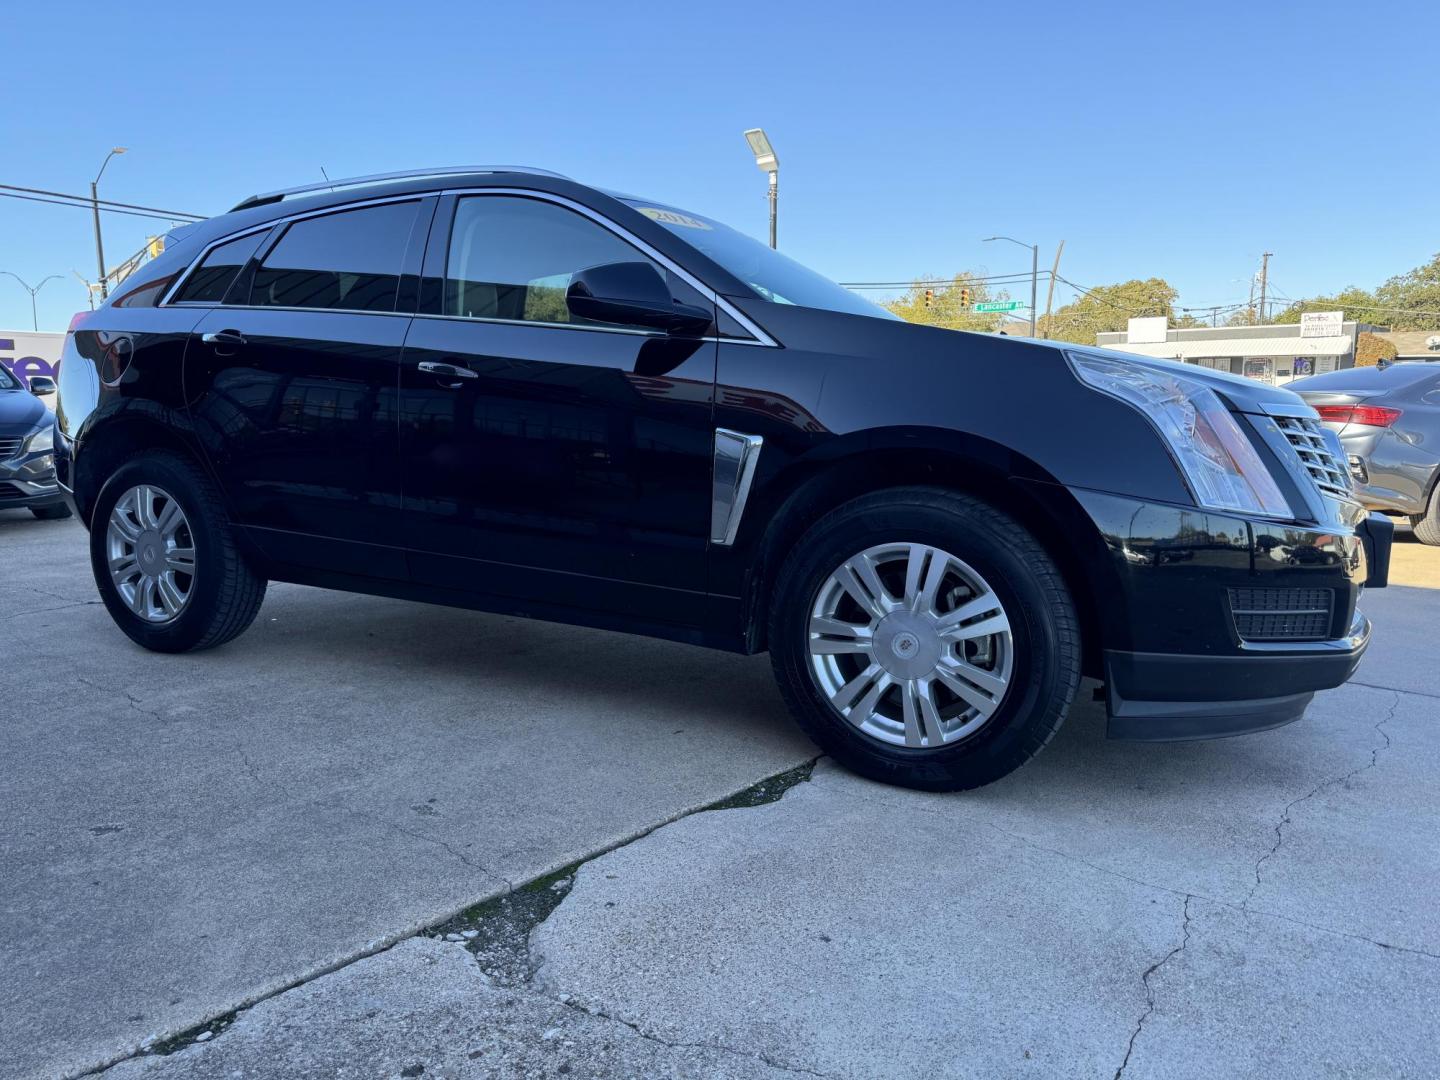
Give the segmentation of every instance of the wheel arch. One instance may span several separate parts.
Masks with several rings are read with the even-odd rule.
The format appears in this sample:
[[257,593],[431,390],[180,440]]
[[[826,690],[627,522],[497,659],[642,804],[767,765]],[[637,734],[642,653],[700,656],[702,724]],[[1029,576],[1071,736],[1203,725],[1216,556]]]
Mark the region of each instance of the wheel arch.
[[1098,529],[1069,491],[1038,463],[996,442],[962,432],[906,428],[865,432],[831,441],[817,453],[798,460],[772,479],[747,512],[747,519],[766,524],[749,539],[742,602],[746,646],[751,652],[764,650],[770,591],[785,555],[804,532],[824,515],[852,499],[884,489],[924,485],[971,494],[1009,514],[1030,531],[1056,563],[1073,598],[1080,621],[1086,674],[1099,675],[1106,635],[1101,596],[1120,596],[1119,586]]
[[105,483],[115,470],[129,458],[148,450],[166,450],[180,455],[208,474],[206,463],[184,426],[168,413],[161,415],[146,411],[126,410],[102,417],[94,417],[76,442],[72,466],[72,475],[74,498],[82,522],[89,528],[96,500]]

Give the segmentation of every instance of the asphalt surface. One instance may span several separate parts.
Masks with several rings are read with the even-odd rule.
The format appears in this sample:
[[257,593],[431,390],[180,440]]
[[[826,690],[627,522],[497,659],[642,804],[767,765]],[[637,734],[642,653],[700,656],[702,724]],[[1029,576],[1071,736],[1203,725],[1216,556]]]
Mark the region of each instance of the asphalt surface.
[[[105,1076],[774,1076],[1419,1077],[1440,1074],[1434,1017],[1440,1014],[1440,740],[1434,630],[1440,608],[1440,553],[1401,536],[1390,589],[1365,596],[1377,639],[1352,684],[1318,697],[1304,721],[1276,731],[1223,741],[1161,745],[1109,743],[1087,686],[1061,734],[1040,758],[1005,781],[969,795],[921,795],[859,781],[823,760],[776,803],[685,814],[813,754],[786,721],[764,663],[637,639],[296,588],[276,588],[252,633],[205,658],[152,657],[128,645],[93,601],[79,528],[0,517],[0,617],[26,662],[6,665],[0,735],[0,956],[0,1075],[57,1075],[125,1058]],[[418,936],[467,905],[606,848],[572,875],[496,900]]]

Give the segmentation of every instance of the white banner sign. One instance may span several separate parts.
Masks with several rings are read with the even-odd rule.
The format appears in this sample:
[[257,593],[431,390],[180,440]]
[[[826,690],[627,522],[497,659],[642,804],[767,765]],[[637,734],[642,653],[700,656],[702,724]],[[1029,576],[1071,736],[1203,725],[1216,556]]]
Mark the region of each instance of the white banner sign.
[[1153,317],[1129,318],[1128,323],[1127,343],[1131,344],[1150,343],[1162,343],[1166,341],[1168,324],[1165,316]]
[[1301,338],[1340,336],[1343,332],[1344,313],[1340,311],[1333,312],[1313,312],[1301,314]]
[[28,381],[31,376],[40,375],[53,378],[63,348],[65,333],[43,333],[0,330],[0,365],[10,370],[28,387]]

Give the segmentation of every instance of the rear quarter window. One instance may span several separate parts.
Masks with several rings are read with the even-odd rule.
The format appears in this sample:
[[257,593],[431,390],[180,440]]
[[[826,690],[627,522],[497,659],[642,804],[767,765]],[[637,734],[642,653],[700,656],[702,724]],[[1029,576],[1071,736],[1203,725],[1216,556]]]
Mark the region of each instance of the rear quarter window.
[[211,250],[184,282],[172,302],[195,302],[220,303],[239,272],[254,254],[268,231],[263,229],[256,232],[222,244]]

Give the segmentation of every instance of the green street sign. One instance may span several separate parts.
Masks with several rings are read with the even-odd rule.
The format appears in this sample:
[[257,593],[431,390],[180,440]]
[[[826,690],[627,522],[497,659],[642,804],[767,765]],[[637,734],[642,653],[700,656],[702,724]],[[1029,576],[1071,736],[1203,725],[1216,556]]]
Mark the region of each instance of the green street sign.
[[995,302],[978,302],[973,305],[974,313],[1005,312],[1017,310],[1024,306],[1021,301],[999,301]]

